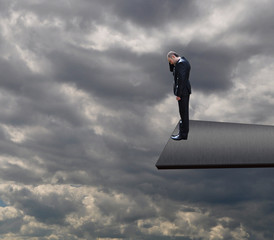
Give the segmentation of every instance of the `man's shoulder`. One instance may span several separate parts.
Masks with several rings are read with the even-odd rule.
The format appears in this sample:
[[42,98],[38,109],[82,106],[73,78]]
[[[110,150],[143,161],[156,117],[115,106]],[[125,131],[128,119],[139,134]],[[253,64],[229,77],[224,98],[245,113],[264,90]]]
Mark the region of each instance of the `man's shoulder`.
[[181,57],[179,61],[177,62],[178,66],[189,66],[190,68],[190,63],[189,62],[185,57]]
[[184,57],[182,57],[178,60],[177,64],[181,64],[179,63],[183,64],[181,63],[185,64],[183,63],[189,63],[189,61]]
[[180,58],[176,64],[176,67],[179,68],[179,67],[184,65],[188,63],[186,59]]

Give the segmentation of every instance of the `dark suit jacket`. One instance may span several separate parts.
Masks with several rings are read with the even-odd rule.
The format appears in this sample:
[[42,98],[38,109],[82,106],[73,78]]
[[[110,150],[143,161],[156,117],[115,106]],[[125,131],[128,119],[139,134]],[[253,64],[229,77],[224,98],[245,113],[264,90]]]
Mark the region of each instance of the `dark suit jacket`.
[[185,57],[181,57],[175,65],[174,70],[173,68],[174,82],[174,94],[179,97],[180,97],[191,94],[191,86],[189,81],[189,77],[191,68],[190,64]]

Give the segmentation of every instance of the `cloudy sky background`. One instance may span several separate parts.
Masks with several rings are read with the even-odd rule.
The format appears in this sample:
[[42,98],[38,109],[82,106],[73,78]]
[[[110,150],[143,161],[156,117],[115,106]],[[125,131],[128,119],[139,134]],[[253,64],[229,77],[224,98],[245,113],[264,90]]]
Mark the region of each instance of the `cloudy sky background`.
[[191,78],[193,93],[190,100],[190,119],[274,125],[274,40],[274,4],[272,0],[203,1],[83,0],[40,1],[36,0],[0,0],[0,99],[1,103],[0,126],[0,239],[64,239],[68,240],[93,239],[103,240],[142,239],[162,240],[219,239],[273,239],[274,204],[273,179],[273,169],[239,169],[158,171],[154,165],[179,119],[177,102],[172,94],[172,77],[166,59],[166,52],[174,50],[187,58],[192,65]]

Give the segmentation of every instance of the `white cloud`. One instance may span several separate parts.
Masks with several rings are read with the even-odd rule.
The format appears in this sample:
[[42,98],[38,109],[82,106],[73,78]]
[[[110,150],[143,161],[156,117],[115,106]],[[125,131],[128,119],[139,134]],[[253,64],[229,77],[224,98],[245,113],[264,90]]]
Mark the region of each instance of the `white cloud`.
[[[226,227],[221,223],[230,222],[234,220],[227,217],[217,218],[208,212],[204,212],[196,207],[194,211],[188,212],[180,211],[180,210],[176,213],[176,217],[174,221],[170,221],[162,217],[158,218],[148,219],[142,220],[138,220],[138,228],[144,233],[149,235],[162,236],[174,236],[188,237],[192,239],[208,239],[212,240],[223,239],[229,239],[233,237],[233,239],[248,239],[249,235],[246,231],[243,226],[231,228],[232,227]],[[215,224],[209,228],[207,224]]]
[[100,25],[96,26],[96,30],[88,35],[86,39],[88,43],[84,44],[81,44],[81,46],[87,48],[91,48],[100,51],[105,51],[111,47],[118,46],[127,48],[134,52],[138,53],[144,53],[155,52],[159,50],[161,46],[161,42],[162,38],[161,34],[157,32],[151,33],[150,34],[144,31],[140,28],[129,23],[124,23],[127,27],[127,33],[123,33],[105,25]]
[[261,114],[272,105],[274,104],[274,85],[272,79],[274,72],[273,58],[257,55],[256,55],[239,63],[234,71],[233,83],[233,87],[227,91],[219,94],[211,94],[207,95],[202,93],[194,92],[191,96],[190,104],[194,107],[189,111],[193,119],[230,122],[252,123],[265,124],[273,124],[274,116],[272,112],[267,110],[267,113],[260,117]]
[[16,218],[21,217],[23,216],[23,212],[18,210],[15,208],[11,206],[7,206],[5,207],[0,207],[0,221],[3,221],[1,222],[8,220],[8,219],[12,219]]

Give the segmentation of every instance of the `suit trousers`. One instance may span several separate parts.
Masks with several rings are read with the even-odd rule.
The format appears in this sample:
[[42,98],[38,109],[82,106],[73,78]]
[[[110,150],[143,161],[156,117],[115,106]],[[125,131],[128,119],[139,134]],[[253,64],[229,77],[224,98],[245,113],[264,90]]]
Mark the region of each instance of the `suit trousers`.
[[180,125],[180,132],[184,134],[188,134],[189,130],[189,101],[190,95],[185,95],[180,98],[182,99],[178,101],[179,108],[179,112],[181,119],[182,123]]

